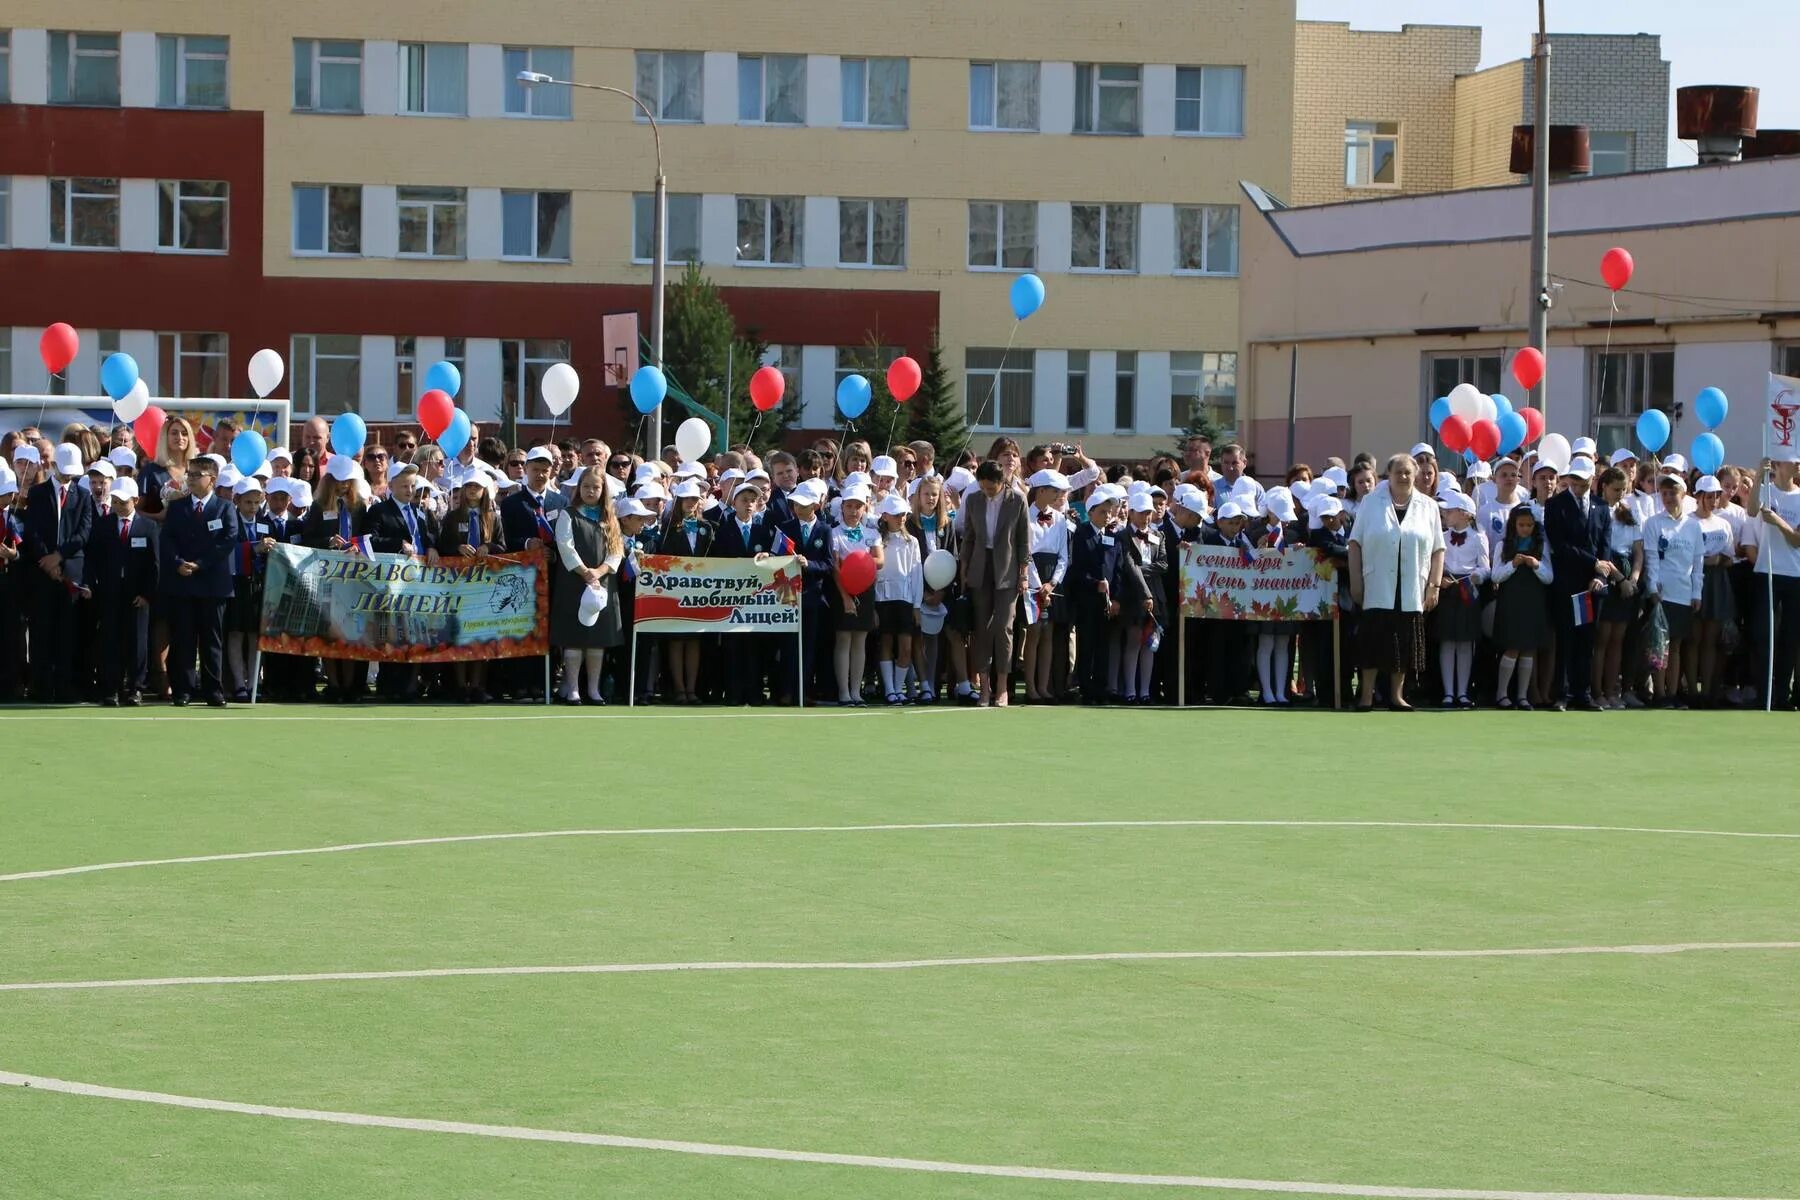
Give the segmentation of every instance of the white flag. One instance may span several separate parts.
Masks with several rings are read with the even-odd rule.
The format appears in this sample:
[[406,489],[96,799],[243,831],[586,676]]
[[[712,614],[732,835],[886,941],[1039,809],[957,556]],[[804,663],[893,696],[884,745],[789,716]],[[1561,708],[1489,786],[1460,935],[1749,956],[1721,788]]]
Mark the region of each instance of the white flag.
[[1800,462],[1800,379],[1770,373],[1769,377],[1767,403],[1763,425],[1763,456],[1774,461]]

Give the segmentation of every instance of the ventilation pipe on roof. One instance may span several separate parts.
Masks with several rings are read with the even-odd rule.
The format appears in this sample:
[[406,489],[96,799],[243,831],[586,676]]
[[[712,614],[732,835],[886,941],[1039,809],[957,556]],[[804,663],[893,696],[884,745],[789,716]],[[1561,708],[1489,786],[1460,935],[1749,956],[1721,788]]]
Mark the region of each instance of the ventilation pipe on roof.
[[1745,140],[1757,137],[1759,88],[1715,85],[1697,85],[1679,88],[1677,92],[1677,125],[1679,138],[1697,142],[1699,161],[1703,164],[1730,163],[1742,160]]
[[[1554,181],[1591,174],[1589,128],[1583,125],[1551,125],[1549,140],[1549,177]],[[1513,174],[1529,176],[1533,171],[1535,131],[1531,124],[1514,125],[1509,167]]]

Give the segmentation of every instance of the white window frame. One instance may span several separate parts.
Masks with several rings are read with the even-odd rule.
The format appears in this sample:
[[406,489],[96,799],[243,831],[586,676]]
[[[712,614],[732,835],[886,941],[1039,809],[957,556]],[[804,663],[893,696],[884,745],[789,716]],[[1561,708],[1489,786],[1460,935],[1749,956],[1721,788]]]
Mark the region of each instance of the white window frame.
[[[1676,346],[1669,343],[1619,346],[1615,343],[1611,348],[1589,347],[1588,380],[1585,428],[1591,431],[1603,456],[1633,443],[1636,423],[1643,413],[1655,406],[1653,360],[1666,355],[1669,390],[1665,398],[1668,406],[1659,408],[1674,421],[1679,401],[1674,382]],[[1603,414],[1600,410],[1602,395],[1602,362],[1609,355],[1622,360],[1623,374],[1608,366],[1605,372],[1607,384],[1617,383],[1626,411]]]
[[[973,131],[1037,133],[1041,131],[1042,85],[1042,63],[1034,60],[993,60],[971,60],[970,65],[970,89],[971,93],[969,129]],[[1001,75],[1004,68],[1029,68],[1031,76],[1031,118],[1029,125],[1010,125],[1001,123]],[[985,89],[987,104],[993,115],[992,123],[977,123],[975,111],[976,73],[983,68],[989,73]]]
[[[189,109],[216,110],[229,108],[229,38],[223,35],[160,34],[157,39],[159,107]],[[224,93],[218,104],[196,103],[188,97],[188,68],[191,61],[221,62],[224,66]],[[164,73],[168,66],[163,57],[163,46],[173,43],[174,49],[173,62],[175,73],[171,88],[173,99],[170,103],[163,103]],[[189,43],[202,37],[211,42],[216,41],[225,43],[224,51],[193,50]]]
[[[405,211],[410,208],[422,208],[426,210],[427,250],[422,252],[397,248],[397,257],[453,261],[466,259],[469,233],[468,218],[467,189],[461,188],[449,188],[426,185],[409,185],[397,188],[397,228],[403,236]],[[437,211],[440,207],[460,210],[460,240],[462,244],[456,253],[437,253]],[[454,195],[404,195],[408,192],[454,193]]]
[[[754,196],[740,195],[733,198],[736,217],[736,265],[742,267],[798,268],[804,265],[804,198],[797,196]],[[792,261],[777,261],[770,257],[772,242],[770,232],[774,224],[775,205],[779,203],[792,204],[793,256]],[[742,231],[742,208],[746,203],[761,204],[763,254],[761,258],[744,257]]]
[[[48,95],[48,104],[57,105],[99,107],[119,107],[122,102],[122,78],[121,35],[115,31],[92,30],[51,30],[48,35],[51,59],[55,59],[56,39],[64,38],[63,47],[66,55],[65,76],[70,92],[70,97],[58,99],[53,95]],[[111,59],[113,75],[111,101],[74,99],[78,63],[83,59]],[[113,44],[110,50],[81,47],[79,43],[82,37],[112,37]],[[56,74],[53,69],[48,72],[47,85],[53,84]]]
[[[226,181],[200,180],[158,180],[158,249],[160,253],[207,255],[222,255],[229,253],[230,235],[230,187]],[[223,244],[219,248],[180,246],[185,208],[190,205],[219,204],[223,210],[220,225]],[[218,194],[207,192],[189,193],[188,188],[198,186],[223,188]],[[165,206],[171,206],[169,221],[164,220]]]
[[[1227,64],[1177,66],[1176,78],[1175,129],[1176,136],[1208,138],[1244,138],[1246,70],[1244,66]],[[1233,130],[1206,130],[1208,115],[1206,108],[1207,75],[1215,72],[1230,72],[1236,75],[1238,85],[1237,94],[1238,127]],[[1196,73],[1200,81],[1199,94],[1193,98],[1182,97],[1180,86],[1183,73]],[[1182,125],[1183,106],[1191,106],[1197,115],[1194,129],[1184,129]]]
[[[1071,205],[1071,273],[1128,275],[1140,273],[1141,224],[1141,206],[1134,202],[1082,202]],[[1081,266],[1075,264],[1074,228],[1077,209],[1098,209],[1099,237],[1096,247],[1096,266]],[[1114,225],[1115,210],[1121,213],[1128,209],[1131,215],[1130,244],[1131,265],[1127,267],[1107,267],[1107,262],[1116,240]]]
[[[1418,419],[1423,432],[1422,440],[1431,445],[1440,463],[1457,463],[1462,455],[1448,449],[1430,425],[1429,410],[1434,401],[1462,383],[1469,383],[1488,394],[1500,390],[1504,376],[1503,368],[1507,352],[1496,347],[1443,351],[1427,351],[1422,356],[1422,393]],[[1454,382],[1446,377],[1442,386],[1437,378],[1440,364],[1450,366]]]
[[[363,81],[363,69],[365,44],[359,39],[313,38],[296,38],[294,44],[306,47],[309,72],[308,103],[304,105],[295,104],[292,111],[321,115],[360,115],[366,108]],[[355,66],[357,76],[357,94],[355,106],[346,108],[324,108],[320,106],[321,88],[321,70],[324,65]],[[354,57],[341,54],[325,54],[323,48],[327,45],[353,45],[357,48]]]
[[[1204,414],[1208,396],[1222,391],[1217,382],[1228,375],[1232,380],[1232,420],[1230,428],[1221,427],[1218,432],[1223,436],[1236,433],[1238,356],[1236,351],[1207,351],[1171,353],[1171,432],[1180,431],[1194,420],[1196,404]],[[1185,412],[1180,405],[1180,400],[1188,403]]]
[[[468,113],[469,72],[467,43],[408,41],[399,43],[397,53],[397,115],[406,116],[441,117],[466,117]],[[460,102],[456,108],[438,109],[431,107],[433,51],[460,51],[462,59],[462,84]],[[414,65],[419,76],[417,90],[420,107],[412,107]]]
[[[1036,201],[1015,201],[971,200],[968,204],[969,237],[966,243],[965,258],[967,270],[980,272],[1023,273],[1036,270],[1039,247],[1039,207]],[[1022,218],[1028,212],[1031,226],[1030,264],[1018,266],[1006,265],[1008,218],[1010,208],[1014,217]],[[993,263],[976,263],[973,259],[973,244],[977,223],[989,208],[993,210],[995,255]]]
[[[362,201],[362,186],[358,184],[335,184],[297,183],[292,186],[290,196],[290,250],[296,257],[326,257],[349,258],[362,257],[361,219]],[[357,215],[357,248],[353,251],[340,251],[331,249],[331,235],[334,192],[354,192]],[[299,195],[302,191],[318,192],[322,210],[320,216],[321,221],[322,243],[319,249],[302,248],[297,243]]]
[[[964,414],[968,430],[986,432],[1026,431],[1036,427],[1035,351],[1028,349],[971,346],[965,349],[963,375],[965,391]],[[1024,378],[1028,384],[1028,413],[1023,423],[1006,423],[1003,419],[1005,407],[1005,382],[1007,376]],[[997,367],[976,367],[969,365],[969,357],[975,354],[1000,354],[1002,364]],[[985,402],[988,410],[980,424],[973,419]]]
[[[904,57],[886,56],[840,58],[840,93],[841,125],[853,128],[903,130],[910,126],[910,60]],[[871,93],[875,64],[898,64],[902,72],[901,113],[898,123],[880,122],[871,119]],[[851,84],[851,74],[860,68],[861,84],[854,98]],[[853,107],[861,113],[860,117],[852,117]]]
[[[81,251],[117,251],[120,247],[121,210],[120,181],[116,178],[66,176],[49,178],[48,184],[51,226],[49,245],[53,249]],[[113,227],[115,239],[108,245],[84,245],[73,242],[75,203],[78,200],[111,200],[114,207]],[[62,218],[63,222],[63,241],[56,241],[55,228],[57,186],[60,182],[63,186]],[[83,191],[76,188],[78,183],[105,185],[110,184],[111,192],[96,189]]]
[[[647,57],[655,59],[656,92],[646,97],[641,91],[634,93],[655,115],[657,122],[665,124],[700,124],[704,118],[704,102],[705,72],[704,57],[700,52],[688,51],[640,50],[635,52],[634,65],[634,87],[641,82]],[[667,60],[672,56],[693,60],[697,80],[694,92],[694,109],[692,116],[672,116],[666,111],[665,80]],[[634,107],[634,121],[644,121],[643,113]]]
[[[224,399],[230,395],[229,336],[223,332],[158,332],[157,339],[159,374],[159,394],[173,398],[194,399]],[[211,394],[194,390],[206,374],[208,363],[216,372],[216,390]],[[216,338],[212,349],[188,349],[189,339]],[[197,378],[192,383],[186,382],[190,373],[183,365],[190,362],[198,364],[191,369]]]
[[[1177,205],[1176,210],[1176,227],[1174,272],[1179,275],[1222,277],[1236,277],[1239,273],[1241,249],[1240,240],[1241,231],[1240,210],[1237,205]],[[1214,264],[1211,260],[1211,243],[1206,234],[1208,221],[1222,213],[1229,215],[1232,248],[1230,263],[1224,265]],[[1201,265],[1197,267],[1183,265],[1183,221],[1191,214],[1200,224]]]
[[[509,366],[517,368],[512,383],[514,388],[515,422],[520,425],[549,425],[556,419],[544,406],[540,385],[544,372],[555,363],[569,361],[570,345],[567,339],[547,338],[519,339],[505,339],[501,345],[502,391],[507,387],[506,373]],[[535,347],[540,351],[534,355],[527,352]]]
[[[1076,65],[1076,101],[1072,132],[1079,135],[1125,137],[1142,135],[1144,123],[1143,88],[1143,68],[1141,64],[1117,63],[1081,63]],[[1134,97],[1134,127],[1129,129],[1101,129],[1102,98],[1109,89],[1130,90]],[[1133,80],[1105,79],[1107,71],[1135,71],[1136,76]],[[1088,110],[1089,124],[1085,128],[1081,122],[1084,99]],[[1086,76],[1086,88],[1082,87],[1084,72]]]
[[[1590,157],[1591,175],[1596,176],[1630,173],[1635,167],[1635,132],[1614,130],[1590,132]],[[1601,150],[1598,145],[1600,139],[1615,139],[1622,139],[1623,145],[1618,149]],[[1599,169],[1603,158],[1610,160],[1617,158],[1620,162],[1617,170],[1603,171]]]
[[[668,228],[665,232],[666,245],[668,249],[665,261],[668,265],[684,265],[700,261],[700,239],[702,220],[702,196],[696,193],[669,193],[667,197],[668,205]],[[633,193],[632,263],[648,265],[653,262],[654,244],[653,214],[654,195],[650,193]],[[675,208],[678,200],[691,205],[693,237],[690,244],[692,256],[683,256],[676,253],[677,239],[672,235],[675,227]],[[650,253],[639,255],[637,251],[640,233],[645,244],[651,247]]]
[[[838,263],[840,267],[877,270],[906,270],[908,223],[908,206],[905,198],[841,199],[839,200]],[[899,241],[898,262],[877,263],[876,254],[877,205],[886,206],[898,205]],[[861,210],[863,225],[863,253],[860,259],[844,258],[845,219]]]
[[[563,263],[572,261],[572,193],[555,189],[523,190],[508,189],[502,192],[502,257],[505,261]],[[530,239],[534,252],[528,255],[507,254],[504,249],[507,240],[506,217],[506,202],[509,197],[529,197],[531,218]],[[543,236],[541,198],[547,195],[563,196],[565,209],[564,224],[568,246],[562,255],[542,253]]]
[[[1404,165],[1402,159],[1404,127],[1399,121],[1350,120],[1345,123],[1345,160],[1344,187],[1354,189],[1397,190],[1402,186]],[[1392,142],[1390,161],[1393,166],[1393,178],[1390,182],[1374,180],[1376,152],[1382,142]],[[1367,164],[1370,181],[1360,182],[1361,170],[1355,165],[1364,160]]]
[[802,404],[802,371],[803,345],[785,343],[769,345],[769,353],[765,357],[765,365],[773,366],[783,375],[785,383],[783,404]]
[[[290,396],[294,415],[312,415],[318,412],[318,365],[321,361],[334,362],[352,362],[356,364],[354,373],[355,393],[347,398],[335,411],[361,411],[361,356],[360,339],[357,335],[335,334],[294,334],[291,339],[290,354]],[[319,339],[328,338],[344,338],[357,347],[354,354],[337,352],[321,353],[318,347]]]
[[[808,64],[806,55],[770,53],[738,54],[737,59],[737,97],[738,125],[763,125],[785,128],[803,127],[807,120]],[[797,98],[797,121],[777,121],[770,117],[771,100],[769,62],[775,58],[799,64],[799,90]],[[744,73],[752,62],[757,75],[758,91],[760,98],[759,112],[755,117],[746,116],[743,109]]]
[[[523,68],[504,66],[502,106],[503,115],[509,119],[572,120],[572,88],[564,86],[529,86],[518,83],[516,77],[520,69],[535,73],[548,74],[557,79],[564,79],[572,75],[573,51],[570,46],[506,45],[502,47],[502,61],[505,65],[512,56],[523,54]],[[552,64],[538,62],[539,55],[546,52],[567,56],[567,67],[553,72],[543,68]],[[521,110],[511,107],[511,100],[516,94],[523,97],[525,107]],[[563,110],[559,112],[539,112],[539,107],[552,103]]]

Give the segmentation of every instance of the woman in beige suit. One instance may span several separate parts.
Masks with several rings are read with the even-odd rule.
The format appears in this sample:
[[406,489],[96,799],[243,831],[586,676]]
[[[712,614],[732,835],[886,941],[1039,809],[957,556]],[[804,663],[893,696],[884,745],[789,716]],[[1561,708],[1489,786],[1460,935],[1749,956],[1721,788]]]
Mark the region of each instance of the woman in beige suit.
[[1006,473],[998,462],[984,461],[976,471],[977,488],[965,496],[958,570],[963,588],[972,600],[974,631],[971,639],[970,668],[979,705],[1008,706],[1014,609],[1023,588],[1029,559],[1029,532],[1024,498],[1007,485]]

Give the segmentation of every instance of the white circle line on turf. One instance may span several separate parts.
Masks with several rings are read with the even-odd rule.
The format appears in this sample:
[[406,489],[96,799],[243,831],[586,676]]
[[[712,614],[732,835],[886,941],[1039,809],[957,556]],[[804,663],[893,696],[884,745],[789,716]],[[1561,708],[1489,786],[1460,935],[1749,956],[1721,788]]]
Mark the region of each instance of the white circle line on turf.
[[1739,1200],[1725,1197],[1687,1197],[1634,1193],[1554,1192],[1457,1188],[1431,1188],[1077,1170],[795,1150],[332,1111],[245,1103],[85,1083],[0,1070],[0,1085],[83,1097],[150,1104],[193,1110],[338,1125],[635,1150],[646,1150],[719,1158],[750,1159],[967,1176],[982,1176],[1066,1182],[1316,1195],[1377,1197],[1398,1200]]
[[882,971],[1100,963],[1130,963],[1223,960],[1363,959],[1485,959],[1581,956],[1660,956],[1708,952],[1800,950],[1800,941],[1704,942],[1592,946],[1416,949],[1336,949],[1169,951],[1142,951],[934,958],[875,961],[721,961],[470,967],[226,976],[159,977],[77,981],[0,982],[0,992],[58,991],[269,984],[292,984],[515,976],[574,976],[709,972]]
[[1800,833],[1563,824],[1342,820],[1218,819],[988,821],[839,825],[668,827],[557,830],[437,836],[286,849],[250,851],[101,863],[0,874],[2,883],[129,869],[343,853],[366,850],[488,842],[593,837],[693,836],[1014,830],[1229,828],[1405,829],[1634,834],[1750,839],[1800,840]]

